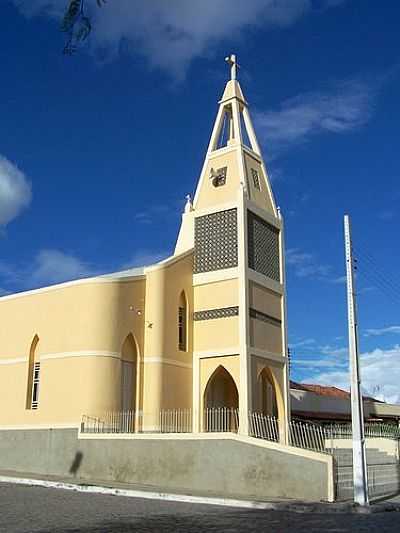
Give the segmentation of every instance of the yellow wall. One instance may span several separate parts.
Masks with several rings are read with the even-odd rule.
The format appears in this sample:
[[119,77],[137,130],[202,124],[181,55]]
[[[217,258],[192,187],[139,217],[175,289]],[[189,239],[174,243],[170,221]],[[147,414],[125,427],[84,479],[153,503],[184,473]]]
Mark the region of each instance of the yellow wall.
[[238,306],[239,291],[238,290],[238,279],[230,279],[207,284],[194,287],[194,306],[195,311],[203,310],[216,309],[224,307],[229,307]]
[[139,316],[129,309],[130,305],[144,309],[145,280],[138,281],[122,282],[74,284],[42,292],[28,293],[8,299],[0,299],[0,359],[6,359],[27,356],[34,336],[38,335],[40,340],[39,349],[42,354],[52,354],[62,352],[71,352],[83,350],[101,350],[120,351],[123,341],[132,330],[142,348],[143,344],[143,315]]
[[[143,328],[144,316],[130,310],[130,306],[143,310],[145,305],[145,280],[141,279],[136,281],[93,282],[70,284],[0,300],[0,402],[5,408],[0,410],[0,425],[44,424],[55,423],[79,423],[82,414],[93,414],[103,410],[120,409],[121,393],[120,354],[122,344],[131,331],[135,336],[140,354],[143,348]],[[39,338],[36,354],[40,364],[39,406],[37,410],[26,409],[26,401],[28,377],[28,357],[32,341],[36,333]]]
[[[261,208],[267,210],[270,214],[274,214],[274,211],[266,184],[266,179],[263,168],[258,159],[250,155],[246,152],[244,157],[245,161],[245,170],[247,178],[247,182],[249,193],[249,198]],[[257,171],[259,175],[260,186],[260,190],[255,188],[251,170],[253,169]]]
[[279,320],[281,320],[282,316],[281,309],[281,300],[282,296],[276,293],[253,282],[249,282],[249,303],[250,307],[255,309]]
[[[224,150],[221,154],[211,155],[206,166],[203,180],[195,210],[203,209],[230,202],[235,202],[237,199],[237,195],[240,183],[236,149],[229,151]],[[225,186],[214,187],[209,177],[212,168],[215,170],[227,166],[227,175]]]
[[220,350],[227,348],[238,346],[239,342],[239,317],[233,317],[221,318],[194,322],[194,343],[195,351]]
[[[193,299],[192,269],[193,261],[193,254],[189,253],[147,271],[145,327],[144,376],[143,380],[144,394],[143,409],[146,417],[145,425],[151,426],[156,425],[159,409],[178,408],[189,408],[192,403],[192,375],[193,329],[192,325]],[[187,322],[187,351],[180,351],[178,345],[178,312],[181,290],[185,291],[188,305]]]
[[250,318],[249,326],[250,330],[250,345],[255,348],[261,349],[274,354],[282,354],[282,336],[281,327],[267,323],[258,319]]

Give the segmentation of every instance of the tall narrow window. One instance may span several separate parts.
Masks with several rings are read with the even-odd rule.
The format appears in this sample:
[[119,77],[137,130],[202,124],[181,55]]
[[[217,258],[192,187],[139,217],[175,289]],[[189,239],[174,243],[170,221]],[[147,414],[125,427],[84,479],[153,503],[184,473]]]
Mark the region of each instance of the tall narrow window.
[[32,409],[36,409],[38,408],[39,398],[39,394],[40,372],[40,362],[36,362],[34,365],[33,381],[32,400],[31,407]]
[[187,351],[187,311],[186,296],[182,290],[179,301],[178,316],[178,346],[180,351]]
[[33,410],[38,409],[39,403],[39,396],[40,374],[40,364],[37,347],[39,340],[39,338],[36,334],[30,346],[29,360],[27,382],[26,409]]

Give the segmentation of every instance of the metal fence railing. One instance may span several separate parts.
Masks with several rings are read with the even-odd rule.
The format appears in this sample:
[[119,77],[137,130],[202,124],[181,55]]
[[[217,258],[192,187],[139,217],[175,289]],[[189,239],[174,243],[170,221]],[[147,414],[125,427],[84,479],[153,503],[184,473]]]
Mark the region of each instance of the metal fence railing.
[[235,408],[223,407],[218,408],[207,408],[204,410],[203,429],[204,432],[237,432],[239,427],[239,410]]
[[137,432],[137,428],[143,416],[142,412],[137,412],[129,410],[127,411],[111,412],[107,412],[100,416],[93,416],[83,415],[81,425],[81,433],[133,433]]
[[[324,428],[313,424],[292,420],[289,424],[289,445],[321,452],[326,452]],[[260,413],[249,413],[249,432],[251,436],[275,442],[279,442],[280,438],[280,432],[279,421],[276,417],[270,416]]]
[[[129,411],[109,412],[99,416],[82,416],[81,433],[142,433],[146,432],[159,433],[191,433],[193,429],[193,414],[191,409],[178,409],[161,410],[158,415],[152,418],[151,430],[146,429],[143,423],[145,418],[142,411]],[[334,439],[349,439],[353,436],[351,424],[332,424],[323,426],[297,420],[290,420],[288,427],[288,445],[320,452],[332,452]],[[200,432],[238,432],[241,415],[238,409],[226,407],[204,409]],[[285,429],[277,418],[256,412],[250,412],[248,416],[248,430],[250,436],[257,438],[275,442],[280,441]],[[386,438],[400,440],[400,429],[396,425],[376,423],[366,423],[365,428],[366,438]]]
[[193,429],[192,420],[192,409],[170,409],[160,411],[159,420],[159,429],[160,433],[191,433]]
[[261,413],[253,412],[249,412],[249,434],[254,437],[277,442],[279,441],[279,423],[278,419],[272,416],[268,416]]
[[[385,423],[374,423],[369,422],[369,423],[364,424],[364,432],[366,438],[381,438],[400,439],[400,428],[393,424]],[[324,426],[326,438],[352,438],[352,428],[351,424],[330,424]]]
[[313,424],[292,420],[289,425],[289,445],[320,452],[324,452],[328,451],[326,448],[326,440],[324,428],[320,426]]

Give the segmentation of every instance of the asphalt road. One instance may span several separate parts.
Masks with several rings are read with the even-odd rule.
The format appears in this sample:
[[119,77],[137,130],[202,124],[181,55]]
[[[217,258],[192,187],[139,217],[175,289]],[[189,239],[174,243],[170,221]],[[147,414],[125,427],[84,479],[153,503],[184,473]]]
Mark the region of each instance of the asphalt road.
[[44,532],[49,533],[67,533],[78,532],[89,533],[168,532],[236,532],[240,533],[253,532],[321,532],[400,532],[400,512],[388,512],[369,515],[292,513],[273,511],[253,511],[213,506],[197,505],[103,495],[87,494],[55,489],[4,484],[0,483],[0,533]]

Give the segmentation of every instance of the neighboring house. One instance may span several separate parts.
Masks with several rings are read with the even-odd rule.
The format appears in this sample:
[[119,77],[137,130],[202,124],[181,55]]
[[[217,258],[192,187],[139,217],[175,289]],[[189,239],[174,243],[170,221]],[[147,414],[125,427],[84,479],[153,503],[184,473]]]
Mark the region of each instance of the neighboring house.
[[[231,57],[232,75],[224,90],[193,202],[188,197],[174,254],[165,260],[153,265],[65,283],[0,298],[0,424],[1,428],[40,427],[69,427],[79,425],[82,415],[98,416],[106,412],[134,410],[136,431],[157,431],[161,411],[169,409],[190,409],[193,414],[193,431],[204,430],[204,409],[227,407],[245,413],[240,422],[240,433],[248,433],[247,413],[251,410],[280,417],[281,442],[287,441],[288,402],[287,353],[283,221],[275,203],[270,183],[245,99],[236,77],[236,61]],[[188,125],[188,135],[195,126],[194,119]],[[158,147],[152,147],[156,158]]]
[[[351,418],[350,392],[331,386],[324,386],[313,384],[302,384],[291,381],[290,386],[291,412],[293,418],[325,424],[349,422]],[[400,425],[400,405],[393,405],[385,403],[368,396],[364,396],[364,416],[366,421],[373,422],[386,422]]]

